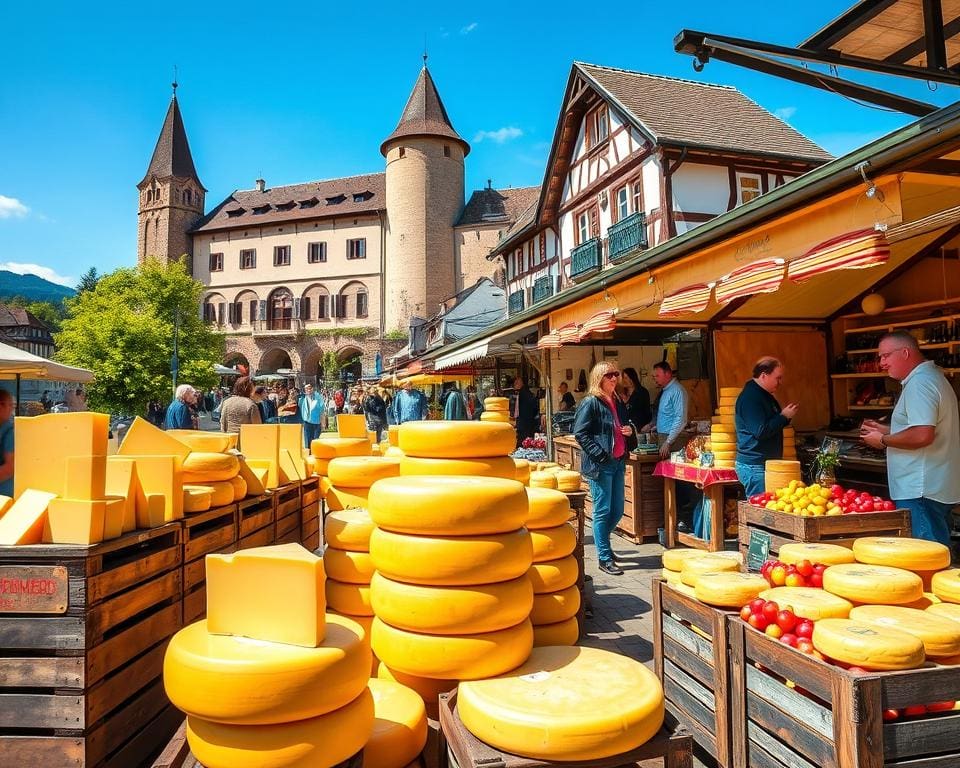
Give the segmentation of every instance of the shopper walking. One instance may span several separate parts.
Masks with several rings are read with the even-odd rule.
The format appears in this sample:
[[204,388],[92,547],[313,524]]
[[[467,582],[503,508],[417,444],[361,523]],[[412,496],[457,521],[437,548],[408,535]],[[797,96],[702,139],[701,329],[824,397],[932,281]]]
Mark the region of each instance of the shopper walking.
[[325,404],[322,398],[315,393],[313,384],[307,383],[304,387],[304,393],[299,401],[299,411],[300,419],[303,423],[303,437],[306,448],[310,448],[312,440],[319,438],[322,430],[322,419],[325,408]]
[[370,387],[363,402],[363,409],[366,416],[367,429],[376,433],[376,443],[381,441],[383,432],[387,426],[387,405],[380,391],[375,387]]
[[467,412],[466,403],[455,383],[449,385],[444,404],[444,420],[467,420]]
[[518,376],[514,379],[513,386],[516,393],[512,413],[515,420],[517,437],[516,447],[520,447],[524,439],[534,437],[539,425],[539,407],[537,398],[530,389],[525,379]]
[[638,429],[650,422],[652,418],[652,414],[649,391],[641,384],[639,376],[634,367],[623,368],[619,393],[626,407],[630,423]]
[[634,429],[627,423],[627,409],[615,393],[620,374],[616,362],[600,361],[590,371],[588,395],[581,400],[577,408],[574,421],[574,435],[581,449],[581,474],[588,479],[593,505],[593,534],[600,570],[611,575],[622,575],[623,571],[616,564],[609,537],[624,513],[624,490],[625,458],[628,451],[628,439],[635,443]]
[[250,377],[240,377],[235,382],[231,396],[222,401],[220,408],[220,423],[222,432],[233,433],[239,433],[241,424],[258,424],[262,423],[259,410],[252,397],[254,390],[254,385]]
[[410,381],[403,381],[401,390],[394,396],[393,406],[394,422],[399,425],[408,421],[425,420],[428,415],[428,403],[424,394],[418,390],[414,389]]
[[195,400],[195,392],[191,385],[182,384],[177,387],[173,400],[167,408],[163,424],[164,429],[195,429],[191,415],[190,404]]

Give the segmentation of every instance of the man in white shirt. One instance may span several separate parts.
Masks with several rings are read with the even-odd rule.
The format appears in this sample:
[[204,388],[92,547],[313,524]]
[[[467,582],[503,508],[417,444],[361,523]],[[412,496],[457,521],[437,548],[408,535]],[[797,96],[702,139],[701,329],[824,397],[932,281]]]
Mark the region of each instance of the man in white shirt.
[[878,353],[880,367],[891,377],[901,382],[902,390],[888,426],[868,419],[860,431],[864,442],[875,448],[886,448],[888,479],[891,497],[898,507],[910,509],[913,536],[950,545],[953,506],[960,503],[960,420],[957,396],[941,369],[923,357],[915,338],[906,332],[893,332],[881,338]]

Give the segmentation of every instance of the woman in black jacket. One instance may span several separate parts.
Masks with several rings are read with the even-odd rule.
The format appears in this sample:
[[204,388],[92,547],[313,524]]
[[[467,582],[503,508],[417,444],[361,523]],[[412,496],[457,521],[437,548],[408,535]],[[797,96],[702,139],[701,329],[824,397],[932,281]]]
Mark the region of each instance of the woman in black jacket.
[[624,487],[625,461],[628,450],[627,441],[635,432],[629,424],[626,408],[615,391],[621,374],[616,362],[603,361],[594,365],[589,378],[589,394],[581,400],[576,411],[573,432],[582,450],[581,463],[581,474],[588,479],[593,505],[593,533],[600,569],[609,575],[622,575],[623,571],[615,563],[609,537],[624,513]]
[[649,391],[642,386],[636,369],[628,367],[622,370],[620,397],[626,406],[629,422],[638,429],[652,421],[652,415]]

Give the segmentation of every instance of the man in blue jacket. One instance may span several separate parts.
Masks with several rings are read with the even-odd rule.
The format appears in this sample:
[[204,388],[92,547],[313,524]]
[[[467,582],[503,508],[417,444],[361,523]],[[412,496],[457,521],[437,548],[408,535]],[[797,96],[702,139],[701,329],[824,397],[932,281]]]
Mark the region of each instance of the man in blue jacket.
[[164,421],[164,429],[195,429],[190,411],[190,404],[195,402],[196,394],[191,385],[182,384],[177,387],[174,398],[168,407]]
[[399,425],[408,421],[425,420],[428,415],[428,403],[424,394],[418,390],[413,389],[411,381],[404,381],[401,389],[394,397],[392,407],[395,423]]

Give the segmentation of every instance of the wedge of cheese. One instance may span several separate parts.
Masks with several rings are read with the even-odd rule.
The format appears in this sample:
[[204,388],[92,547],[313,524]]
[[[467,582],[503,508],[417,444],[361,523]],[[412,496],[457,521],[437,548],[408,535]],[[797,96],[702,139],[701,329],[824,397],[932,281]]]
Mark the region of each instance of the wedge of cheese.
[[109,496],[124,497],[124,509],[122,531],[126,533],[135,530],[137,526],[136,512],[137,496],[137,478],[135,461],[126,457],[112,456],[107,458],[105,473],[105,494]]
[[160,456],[171,455],[178,456],[181,462],[185,460],[191,451],[190,446],[137,416],[130,426],[118,450],[118,455],[129,456],[145,455],[150,456]]
[[48,505],[57,496],[49,492],[27,488],[19,496],[16,501],[0,519],[0,545],[36,544],[41,542],[47,517]]

